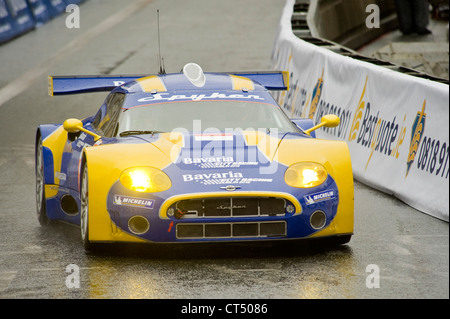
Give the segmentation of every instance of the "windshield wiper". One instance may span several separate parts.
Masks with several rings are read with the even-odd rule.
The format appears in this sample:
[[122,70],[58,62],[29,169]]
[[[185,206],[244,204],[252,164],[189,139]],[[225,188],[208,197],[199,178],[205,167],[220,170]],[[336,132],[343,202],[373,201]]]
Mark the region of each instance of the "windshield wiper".
[[149,130],[142,130],[144,131],[138,130],[129,130],[131,131],[126,131],[119,133],[120,137],[123,137],[133,135],[137,135],[152,134],[152,135],[160,133],[165,133],[161,131]]

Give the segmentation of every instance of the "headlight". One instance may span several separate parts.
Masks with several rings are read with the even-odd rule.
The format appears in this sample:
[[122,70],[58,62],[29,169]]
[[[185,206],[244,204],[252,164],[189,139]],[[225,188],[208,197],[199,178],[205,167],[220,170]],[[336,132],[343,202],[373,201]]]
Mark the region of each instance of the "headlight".
[[327,172],[324,166],[320,164],[316,163],[306,163],[297,163],[292,165],[286,170],[284,178],[286,183],[290,186],[300,188],[309,188],[317,186],[323,183],[327,178]]
[[159,192],[167,190],[171,187],[171,182],[169,178],[165,173],[158,169],[151,167],[138,167],[134,168],[130,168],[122,172],[120,178],[120,182],[126,187],[134,191],[141,192]]

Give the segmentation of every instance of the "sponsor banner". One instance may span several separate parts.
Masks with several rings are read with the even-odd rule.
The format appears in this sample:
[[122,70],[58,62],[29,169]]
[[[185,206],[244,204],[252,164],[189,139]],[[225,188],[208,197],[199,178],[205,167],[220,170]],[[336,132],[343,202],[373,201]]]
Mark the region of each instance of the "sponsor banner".
[[0,0],[0,43],[7,41],[14,37],[17,34],[15,29],[14,28],[13,24],[13,20],[6,3],[6,0]]
[[38,26],[39,26],[51,19],[51,15],[48,4],[43,0],[28,0],[29,5],[35,19],[37,27]]
[[86,0],[65,0],[63,1],[67,4],[65,5],[74,4],[79,4],[85,1]]
[[45,4],[47,7],[52,18],[57,16],[64,12],[67,4],[66,4],[64,0],[42,0]]
[[86,0],[40,0],[47,4],[52,16],[53,17],[57,16],[64,12],[65,12],[67,6],[73,4],[77,5],[85,1]]
[[74,4],[79,5],[86,0],[27,0],[34,16],[37,25],[40,25],[46,22],[52,18],[57,16],[65,12],[68,5]]
[[64,13],[68,5],[73,4],[78,5],[86,0],[0,0],[0,43],[3,43],[30,30],[45,23],[52,18]]
[[393,195],[415,208],[443,220],[449,221],[449,86],[444,84],[406,75],[371,64],[351,59],[305,42],[293,35],[290,21],[295,0],[288,0],[282,18],[278,36],[274,46],[273,59],[274,68],[288,70],[290,74],[290,90],[286,92],[279,92],[275,97],[290,118],[310,118],[317,124],[323,115],[332,113],[340,116],[341,124],[335,128],[323,128],[316,132],[318,138],[343,140],[347,142],[351,153],[355,178],[375,188]]
[[0,0],[0,43],[7,41],[17,36],[34,28],[35,26],[35,21],[31,11],[26,0]]

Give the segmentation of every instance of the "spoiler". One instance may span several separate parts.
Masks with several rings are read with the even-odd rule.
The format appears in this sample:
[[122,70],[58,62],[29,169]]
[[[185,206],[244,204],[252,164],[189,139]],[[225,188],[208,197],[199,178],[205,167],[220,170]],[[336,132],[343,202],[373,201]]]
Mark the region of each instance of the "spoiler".
[[[50,96],[60,95],[77,94],[97,92],[108,92],[125,83],[149,76],[150,75],[120,75],[116,76],[48,76],[48,92]],[[215,74],[234,75],[247,78],[263,86],[268,90],[289,90],[289,75],[287,71],[269,71],[267,72],[221,72],[217,73],[209,72],[205,74]],[[160,75],[163,77],[166,75]]]
[[146,75],[140,75],[122,76],[117,76],[48,76],[48,92],[50,96],[87,93],[100,92],[108,92],[121,85],[127,82],[129,82],[145,76]]
[[268,90],[280,90],[282,91],[289,90],[289,71],[267,71],[265,72],[240,72],[226,73],[228,74],[235,75],[247,78],[263,86]]

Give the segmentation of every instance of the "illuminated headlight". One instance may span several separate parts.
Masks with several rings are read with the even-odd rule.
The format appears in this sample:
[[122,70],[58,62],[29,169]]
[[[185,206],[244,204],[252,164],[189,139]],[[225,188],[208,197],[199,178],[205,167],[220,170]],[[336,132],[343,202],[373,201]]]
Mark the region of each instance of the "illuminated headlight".
[[284,176],[286,184],[293,187],[302,188],[309,188],[317,186],[321,184],[326,180],[328,175],[326,169],[321,164],[305,162],[306,163],[297,163],[290,166],[286,171]]
[[120,178],[120,182],[126,187],[134,191],[147,193],[152,192],[159,192],[167,190],[171,187],[171,182],[169,178],[165,173],[158,169],[151,167],[136,167],[134,168],[130,168],[122,172]]

